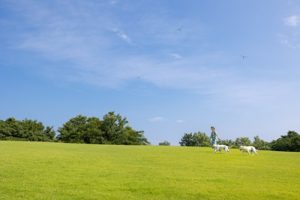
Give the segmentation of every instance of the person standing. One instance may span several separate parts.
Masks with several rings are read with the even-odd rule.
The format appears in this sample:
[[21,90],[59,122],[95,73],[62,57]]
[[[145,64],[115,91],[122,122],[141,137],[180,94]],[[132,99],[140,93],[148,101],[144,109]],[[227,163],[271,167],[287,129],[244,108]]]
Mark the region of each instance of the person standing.
[[216,133],[215,127],[212,126],[211,129],[211,136],[210,134],[211,145],[213,146],[217,144],[217,141],[218,137]]

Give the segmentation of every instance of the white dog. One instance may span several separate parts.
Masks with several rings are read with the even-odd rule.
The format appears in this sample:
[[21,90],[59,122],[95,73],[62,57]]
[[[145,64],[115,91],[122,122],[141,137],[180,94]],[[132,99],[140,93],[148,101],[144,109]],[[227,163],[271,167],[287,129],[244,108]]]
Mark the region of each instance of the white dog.
[[221,145],[215,144],[214,146],[213,144],[214,150],[215,152],[219,151],[220,153],[222,150],[222,148],[225,152],[229,152],[229,147],[225,145]]
[[251,146],[240,146],[239,150],[240,148],[240,151],[245,152],[249,153],[247,154],[253,154],[251,153],[256,154],[257,154],[257,151],[255,147]]

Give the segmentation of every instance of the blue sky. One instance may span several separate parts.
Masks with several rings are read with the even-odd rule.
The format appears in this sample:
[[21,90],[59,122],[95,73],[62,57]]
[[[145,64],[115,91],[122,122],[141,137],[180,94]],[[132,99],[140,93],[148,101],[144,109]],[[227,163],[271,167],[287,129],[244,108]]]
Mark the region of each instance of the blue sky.
[[258,135],[266,140],[274,139],[290,130],[300,131],[300,91],[300,2],[283,0],[249,1],[226,0],[222,1],[138,0],[53,0],[49,1],[25,0],[0,0],[0,119],[14,116],[19,119],[30,118],[39,120],[57,128],[70,118],[79,114],[101,117],[109,111],[114,111],[128,118],[132,127],[144,131],[147,138],[154,144],[166,140],[177,145],[184,132],[202,131],[208,133],[211,125],[216,127],[220,138],[227,139],[243,136],[251,137]]

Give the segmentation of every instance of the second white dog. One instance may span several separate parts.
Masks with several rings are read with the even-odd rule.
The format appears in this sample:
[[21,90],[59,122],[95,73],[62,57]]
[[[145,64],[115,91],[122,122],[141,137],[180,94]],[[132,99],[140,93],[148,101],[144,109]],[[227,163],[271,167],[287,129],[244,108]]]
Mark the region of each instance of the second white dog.
[[217,145],[213,145],[214,149],[215,152],[219,151],[220,153],[223,149],[225,152],[229,152],[229,147],[226,145],[221,145],[215,144]]
[[249,154],[253,154],[251,153],[256,154],[257,154],[257,151],[255,147],[253,146],[240,146],[240,151],[247,152]]

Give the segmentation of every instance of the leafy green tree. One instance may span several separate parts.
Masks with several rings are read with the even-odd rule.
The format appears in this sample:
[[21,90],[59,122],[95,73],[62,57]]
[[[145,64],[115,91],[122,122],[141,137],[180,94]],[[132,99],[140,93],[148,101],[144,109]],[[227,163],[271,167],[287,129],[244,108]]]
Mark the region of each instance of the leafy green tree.
[[6,137],[5,130],[5,122],[2,120],[0,120],[0,140],[6,139],[4,138]]
[[210,146],[210,140],[208,136],[205,133],[199,132],[195,133],[185,133],[180,142],[178,143],[182,146]]
[[80,115],[77,116],[71,119],[62,126],[64,127],[59,128],[58,131],[60,134],[59,138],[64,142],[76,143],[80,143],[84,142],[85,135],[87,132],[87,124],[88,118],[84,116]]
[[57,139],[66,142],[86,143],[103,144],[114,144],[137,145],[141,145],[150,144],[144,136],[143,131],[137,131],[130,127],[128,123],[127,119],[118,114],[117,115],[113,112],[110,112],[103,116],[103,121],[95,117],[90,117],[90,118],[80,115],[77,116],[71,119],[67,122],[58,130],[60,134]]
[[44,133],[44,125],[40,122],[35,121],[37,120],[32,120],[26,119],[22,121],[21,120],[20,126],[21,124],[21,129],[19,137],[23,138],[27,138],[32,141],[47,141],[48,139],[46,135]]
[[20,121],[16,120],[16,119],[12,117],[5,120],[5,122],[4,131],[3,129],[5,136],[6,134],[6,138],[24,138],[23,134],[22,133],[22,129]]
[[260,150],[269,150],[270,148],[270,147],[269,143],[259,138],[259,136],[255,136],[254,139],[254,140],[252,144],[254,147]]
[[169,142],[165,140],[165,141],[159,143],[158,145],[161,146],[170,146],[170,142]]
[[136,131],[132,128],[130,126],[126,126],[124,129],[123,133],[120,138],[120,140],[117,144],[134,145],[145,145],[150,144],[146,138],[144,136],[144,132],[142,131]]
[[281,151],[290,151],[299,152],[300,150],[300,136],[297,132],[293,131],[288,131],[287,135],[284,135],[282,136],[278,139],[271,142],[271,148],[272,150]]
[[118,144],[122,144],[123,143],[121,139],[119,139],[124,137],[124,128],[127,124],[128,123],[127,119],[118,114],[116,116],[114,112],[109,112],[108,114],[104,115],[101,128],[102,131],[106,140],[106,143]]
[[237,146],[237,147],[242,145],[247,146],[251,145],[251,140],[247,137],[238,137],[240,138],[236,138],[235,142],[235,146]]
[[230,140],[220,140],[219,143],[222,144],[226,145],[230,147],[235,147],[235,141],[228,139]]
[[56,134],[54,130],[53,131],[53,127],[47,126],[44,131],[45,136],[51,141],[54,140]]
[[86,132],[83,136],[83,141],[86,143],[99,144],[103,144],[105,140],[103,134],[101,130],[101,127],[102,123],[100,119],[95,117],[92,117],[87,119]]
[[201,132],[196,132],[198,133],[194,133],[194,137],[197,142],[197,146],[210,146],[210,139],[206,134]]
[[11,118],[6,119],[5,121],[1,120],[0,123],[0,139],[11,140],[20,140],[41,141],[49,141],[53,140],[55,133],[52,127],[46,127],[46,129],[42,123],[35,120],[26,119],[21,121],[17,120],[16,119],[11,117]]
[[183,137],[182,137],[180,142],[178,143],[182,146],[196,146],[196,142],[193,136],[193,133],[185,133]]

